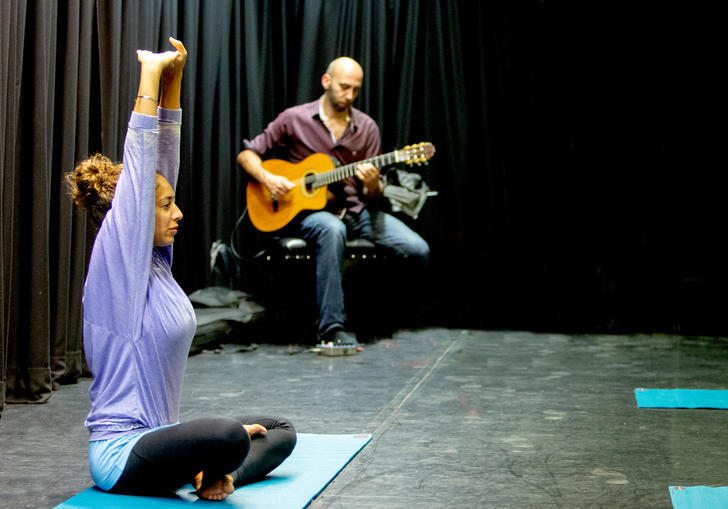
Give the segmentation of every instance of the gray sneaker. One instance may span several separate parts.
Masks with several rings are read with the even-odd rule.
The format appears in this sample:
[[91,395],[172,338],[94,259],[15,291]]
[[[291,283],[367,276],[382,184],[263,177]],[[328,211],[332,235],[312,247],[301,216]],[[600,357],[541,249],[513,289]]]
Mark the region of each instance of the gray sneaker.
[[344,345],[354,347],[360,346],[359,342],[356,339],[353,335],[347,332],[342,329],[337,329],[328,332],[322,337],[322,342],[326,343],[331,342],[335,345]]

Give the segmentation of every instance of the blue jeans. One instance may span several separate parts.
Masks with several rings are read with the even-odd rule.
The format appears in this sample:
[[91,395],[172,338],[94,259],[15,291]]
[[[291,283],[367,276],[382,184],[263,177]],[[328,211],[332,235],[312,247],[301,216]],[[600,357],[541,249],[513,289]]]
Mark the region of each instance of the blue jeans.
[[344,221],[329,212],[323,211],[307,214],[298,224],[298,234],[311,246],[315,249],[316,277],[316,298],[319,315],[318,329],[321,334],[336,328],[343,327],[345,318],[344,295],[342,284],[342,262],[347,238],[364,238],[388,250],[393,255],[407,262],[424,267],[429,259],[430,250],[427,242],[400,220],[389,214],[380,211],[364,209],[359,215],[348,213]]

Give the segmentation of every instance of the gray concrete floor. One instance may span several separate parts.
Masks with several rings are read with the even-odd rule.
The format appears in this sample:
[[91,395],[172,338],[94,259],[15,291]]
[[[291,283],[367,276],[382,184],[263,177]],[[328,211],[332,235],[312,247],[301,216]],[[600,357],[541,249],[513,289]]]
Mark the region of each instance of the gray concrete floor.
[[[225,345],[218,353],[206,352],[189,358],[181,411],[181,420],[212,414],[264,413],[289,417],[302,433],[374,433],[374,439],[311,504],[312,508],[526,508],[634,508],[671,507],[668,485],[728,485],[728,411],[715,410],[671,410],[637,409],[633,392],[635,387],[728,389],[728,339],[656,335],[588,336],[428,328],[398,332],[389,339],[369,343],[358,356],[342,358],[321,357],[302,348],[263,344],[255,351],[244,351],[238,344]],[[86,432],[82,424],[88,408],[88,378],[75,385],[62,387],[46,405],[7,405],[0,420],[0,508],[51,508],[92,484],[86,465]]]

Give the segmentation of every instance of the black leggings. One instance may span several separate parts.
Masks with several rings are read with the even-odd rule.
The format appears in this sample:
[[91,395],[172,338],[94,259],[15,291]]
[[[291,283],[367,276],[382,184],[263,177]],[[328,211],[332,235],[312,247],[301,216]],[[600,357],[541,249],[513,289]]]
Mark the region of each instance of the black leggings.
[[[279,465],[290,455],[296,443],[296,434],[292,424],[285,420],[272,418],[249,417],[231,418],[216,417],[198,419],[147,433],[134,446],[120,478],[109,492],[136,495],[170,495],[184,485],[192,482],[195,476],[202,470],[206,479],[218,479],[227,474],[231,475],[236,487],[262,478]],[[256,435],[251,439],[242,424],[260,424],[268,430],[266,435]]]

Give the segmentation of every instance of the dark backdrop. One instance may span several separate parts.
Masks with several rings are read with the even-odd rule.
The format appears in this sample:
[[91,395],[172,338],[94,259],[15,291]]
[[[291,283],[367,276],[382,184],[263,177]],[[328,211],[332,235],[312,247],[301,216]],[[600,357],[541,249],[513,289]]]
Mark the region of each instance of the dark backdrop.
[[190,53],[184,79],[182,168],[178,192],[185,219],[175,247],[175,276],[188,292],[210,283],[208,251],[213,240],[226,239],[244,207],[244,177],[234,162],[243,138],[257,134],[282,108],[318,97],[320,76],[331,59],[344,53],[359,60],[367,73],[358,106],[379,121],[385,152],[422,139],[435,143],[438,153],[422,173],[439,196],[429,201],[415,227],[433,246],[427,301],[429,321],[447,326],[565,331],[725,333],[725,275],[722,246],[724,215],[719,175],[727,165],[715,148],[725,132],[718,77],[723,60],[716,13],[699,6],[671,6],[661,2],[602,3],[536,1],[374,0],[303,1],[101,0],[0,2],[0,162],[2,194],[0,340],[0,410],[4,401],[45,401],[59,383],[75,381],[83,369],[80,335],[80,296],[91,237],[84,216],[71,208],[61,185],[63,174],[94,150],[118,160],[138,78],[136,48],[163,49],[170,34],[184,41]]

